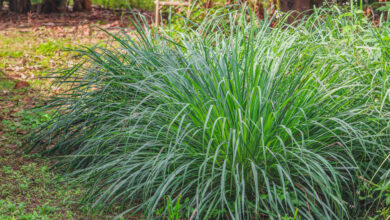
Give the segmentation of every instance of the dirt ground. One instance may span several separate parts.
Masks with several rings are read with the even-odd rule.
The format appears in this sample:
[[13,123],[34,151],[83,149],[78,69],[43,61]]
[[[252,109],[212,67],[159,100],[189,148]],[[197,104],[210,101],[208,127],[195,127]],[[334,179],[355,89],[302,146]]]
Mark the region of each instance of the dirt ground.
[[[34,108],[44,105],[46,100],[51,94],[60,93],[61,89],[51,85],[52,80],[44,77],[59,67],[75,64],[79,59],[73,57],[74,53],[63,49],[74,49],[81,45],[88,46],[105,42],[109,37],[99,27],[113,32],[119,31],[118,27],[126,27],[131,28],[131,13],[124,11],[115,11],[94,7],[92,12],[82,12],[62,14],[32,14],[22,15],[10,13],[6,11],[0,12],[0,219],[83,219],[87,218],[100,219],[111,219],[115,209],[110,213],[93,213],[86,204],[79,203],[83,192],[82,186],[64,184],[62,175],[50,169],[55,161],[40,157],[37,153],[27,155],[19,148],[23,146],[23,139],[36,127],[48,120],[50,116],[44,113],[36,112]],[[149,16],[148,12],[143,12],[145,16]]]

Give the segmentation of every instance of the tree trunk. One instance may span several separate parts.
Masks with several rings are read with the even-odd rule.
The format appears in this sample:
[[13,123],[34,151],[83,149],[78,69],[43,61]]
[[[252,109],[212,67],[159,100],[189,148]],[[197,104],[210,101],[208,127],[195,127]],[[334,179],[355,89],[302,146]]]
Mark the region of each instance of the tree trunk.
[[72,1],[74,2],[73,8],[73,12],[80,11],[84,10],[83,9],[81,0],[76,0]]
[[312,0],[280,0],[280,6],[281,10],[286,12],[289,11],[293,10],[301,12],[306,11],[312,8]]
[[90,0],[74,0],[73,10],[74,12],[77,11],[81,11],[85,10],[90,11],[92,10],[92,1]]
[[31,4],[30,0],[10,0],[9,3],[9,10],[13,12],[22,13],[26,13],[30,11],[31,9]]
[[205,4],[205,8],[212,8],[213,6],[213,1],[211,0],[207,0]]
[[85,10],[90,11],[92,10],[92,0],[84,0],[84,6]]
[[45,13],[59,12],[62,13],[66,12],[66,6],[67,0],[43,0],[43,2],[42,11]]

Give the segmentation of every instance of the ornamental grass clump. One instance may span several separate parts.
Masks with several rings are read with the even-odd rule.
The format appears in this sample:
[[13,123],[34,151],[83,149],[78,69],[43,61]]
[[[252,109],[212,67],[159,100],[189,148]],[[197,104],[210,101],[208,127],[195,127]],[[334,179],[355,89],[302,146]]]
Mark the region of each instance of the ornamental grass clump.
[[384,160],[389,153],[389,39],[384,39],[382,34],[389,31],[389,26],[373,27],[369,21],[361,22],[360,17],[348,14],[341,8],[319,9],[310,16],[291,26],[282,22],[271,28],[272,19],[248,21],[246,10],[211,16],[195,28],[186,28],[185,33],[168,30],[158,33],[138,23],[136,33],[111,35],[114,42],[113,46],[84,48],[77,51],[84,58],[80,64],[57,73],[57,82],[68,88],[66,92],[53,98],[47,108],[53,112],[54,118],[30,136],[31,148],[50,146],[42,152],[61,157],[58,165],[73,175],[75,181],[86,184],[89,190],[84,201],[92,202],[94,207],[120,205],[125,213],[141,213],[144,218],[164,217],[167,213],[166,198],[172,198],[173,203],[181,198],[181,217],[196,219],[249,219],[268,218],[277,219],[288,216],[319,219],[342,219],[360,215],[363,209],[381,201],[373,198],[360,199],[367,181],[374,183],[387,172],[390,164]]

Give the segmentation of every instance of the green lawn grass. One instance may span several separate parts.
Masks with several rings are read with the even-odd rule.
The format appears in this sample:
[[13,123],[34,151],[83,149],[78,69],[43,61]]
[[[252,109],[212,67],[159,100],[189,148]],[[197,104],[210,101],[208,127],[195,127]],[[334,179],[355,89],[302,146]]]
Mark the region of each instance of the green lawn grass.
[[[64,27],[65,36],[59,36],[59,31],[42,27],[40,28],[29,28],[21,30],[11,28],[0,31],[0,219],[85,219],[89,218],[112,219],[112,214],[108,213],[104,214],[92,212],[87,203],[79,203],[86,189],[78,185],[70,185],[66,183],[63,174],[53,171],[52,167],[55,161],[42,157],[38,154],[24,154],[20,149],[23,145],[23,141],[27,133],[52,118],[50,114],[35,111],[33,108],[40,105],[44,105],[48,95],[59,91],[55,86],[51,86],[52,80],[44,78],[53,68],[78,59],[72,59],[72,53],[65,52],[63,48],[75,48],[75,43],[82,44],[95,43],[101,40],[101,37],[94,35],[85,37],[71,32]],[[14,88],[18,81],[27,81],[29,85],[23,88]]]

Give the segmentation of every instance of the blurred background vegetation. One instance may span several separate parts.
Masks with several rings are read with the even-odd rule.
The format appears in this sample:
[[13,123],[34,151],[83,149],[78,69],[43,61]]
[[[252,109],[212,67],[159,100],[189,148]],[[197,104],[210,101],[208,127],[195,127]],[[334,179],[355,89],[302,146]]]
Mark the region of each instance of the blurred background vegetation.
[[92,3],[96,5],[100,5],[106,8],[130,8],[128,7],[135,8],[144,9],[148,10],[152,10],[154,6],[154,0],[93,0]]

